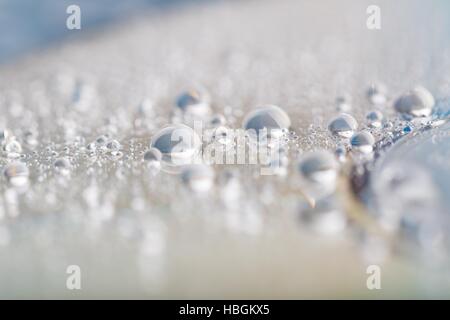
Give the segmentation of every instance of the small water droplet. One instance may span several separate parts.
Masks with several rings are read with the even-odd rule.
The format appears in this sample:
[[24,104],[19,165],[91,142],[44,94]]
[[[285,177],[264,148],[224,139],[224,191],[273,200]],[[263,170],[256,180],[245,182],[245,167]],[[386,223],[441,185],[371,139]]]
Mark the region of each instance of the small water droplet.
[[358,124],[354,117],[348,114],[343,113],[331,121],[328,126],[329,131],[335,136],[341,136],[339,137],[349,138],[353,135],[354,131],[358,128]]
[[181,177],[183,183],[187,185],[191,190],[200,193],[204,193],[210,190],[214,183],[214,170],[210,166],[204,165],[190,165],[182,168]]

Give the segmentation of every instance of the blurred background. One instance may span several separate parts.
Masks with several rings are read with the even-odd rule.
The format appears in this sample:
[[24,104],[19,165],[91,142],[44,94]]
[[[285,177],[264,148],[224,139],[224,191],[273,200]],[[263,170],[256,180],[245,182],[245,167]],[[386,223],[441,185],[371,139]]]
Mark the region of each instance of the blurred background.
[[[448,123],[450,88],[450,3],[445,0],[376,0],[316,0],[239,0],[231,1],[185,0],[38,0],[0,0],[0,118],[2,149],[0,164],[4,173],[0,185],[0,298],[231,298],[449,298],[450,290],[448,248],[435,246],[434,226],[450,226],[448,200],[450,169]],[[285,176],[261,177],[252,166],[215,166],[213,186],[206,195],[196,195],[178,176],[150,170],[144,159],[152,138],[168,123],[184,122],[176,112],[176,99],[183,91],[200,87],[208,93],[211,114],[223,116],[226,127],[241,128],[245,115],[261,104],[277,104],[288,114],[292,123],[286,147],[288,162]],[[328,121],[340,113],[336,106],[336,98],[349,96],[350,114],[367,130],[366,114],[375,108],[367,101],[366,90],[379,81],[387,85],[386,103],[377,108],[392,126],[372,131],[378,142],[409,126],[421,133],[422,127],[401,119],[392,106],[397,97],[418,84],[426,87],[436,100],[432,121],[442,120],[445,124],[422,135],[405,137],[369,168],[370,181],[362,196],[342,187],[312,208],[299,189],[298,158],[321,148],[334,152],[339,142],[327,130]],[[388,229],[389,236],[374,236],[353,217],[382,216],[395,212],[403,216],[410,208],[432,217],[431,231],[418,236],[416,220],[406,227],[406,235]],[[303,216],[344,218],[346,226],[332,235],[324,235],[320,222],[305,220]],[[82,269],[82,291],[66,290],[66,267],[75,264]],[[366,267],[374,263],[382,268],[382,290],[368,290]],[[81,7],[81,30],[66,29],[67,7],[73,3]],[[381,30],[367,30],[367,6],[375,4],[381,8]],[[11,187],[11,177],[22,171],[26,172],[26,188]],[[397,185],[389,172],[404,165],[408,174]],[[342,164],[343,180],[351,183],[351,172]],[[60,158],[68,160],[62,171]],[[27,169],[16,166],[19,160]]]

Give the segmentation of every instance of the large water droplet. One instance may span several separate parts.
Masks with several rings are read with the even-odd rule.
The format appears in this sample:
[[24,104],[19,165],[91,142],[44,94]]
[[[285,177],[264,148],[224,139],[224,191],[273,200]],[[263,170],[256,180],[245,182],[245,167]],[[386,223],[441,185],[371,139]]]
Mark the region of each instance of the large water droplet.
[[423,87],[419,86],[410,91],[405,93],[397,99],[394,106],[395,106],[396,111],[406,116],[415,117],[426,117],[430,115],[434,106],[435,102],[433,95],[429,91]]
[[165,128],[161,130],[152,138],[151,147],[157,149],[162,153],[162,163],[174,168],[181,165],[190,164],[194,158],[199,152],[202,144],[198,135],[189,127],[181,124],[177,124]]
[[380,128],[382,125],[383,118],[383,114],[379,111],[377,110],[369,112],[366,116],[367,125],[373,128]]
[[359,152],[363,154],[368,154],[372,152],[373,151],[373,147],[375,143],[375,140],[373,136],[370,132],[366,131],[362,131],[358,133],[357,133],[352,136],[350,141],[352,148],[353,151],[355,151]]
[[257,137],[263,129],[267,130],[268,137],[277,137],[282,136],[285,131],[291,126],[291,122],[289,117],[286,112],[276,106],[271,105],[267,106],[261,107],[250,112],[245,118],[243,122],[243,126],[245,130],[253,130]]
[[358,128],[358,124],[354,117],[348,114],[344,113],[335,118],[329,123],[328,128],[331,133],[336,136],[344,137],[345,138],[349,138],[353,135],[354,131]]

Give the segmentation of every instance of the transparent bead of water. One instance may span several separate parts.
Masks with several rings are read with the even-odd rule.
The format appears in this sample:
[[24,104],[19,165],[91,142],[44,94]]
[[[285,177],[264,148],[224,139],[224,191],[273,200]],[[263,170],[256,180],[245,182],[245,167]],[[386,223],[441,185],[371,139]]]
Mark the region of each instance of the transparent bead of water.
[[204,165],[189,165],[182,168],[181,177],[183,183],[189,187],[193,191],[199,193],[204,193],[209,191],[212,187],[214,183],[214,176],[215,178],[214,170],[210,166]]
[[189,90],[179,95],[176,101],[176,105],[183,113],[187,113],[192,115],[201,116],[206,115],[210,113],[210,106],[209,97],[207,93],[202,90]]
[[408,133],[412,132],[412,127],[410,126],[405,126],[402,130],[402,131],[404,134],[408,134]]
[[343,113],[332,120],[330,122],[328,126],[329,131],[335,136],[343,137],[346,138],[350,138],[358,127],[358,123],[354,117],[348,114]]
[[162,155],[158,148],[152,148],[151,149],[145,152],[143,157],[144,161],[151,162],[157,162],[161,161],[162,157]]
[[113,140],[109,141],[106,145],[106,146],[108,150],[113,152],[115,151],[119,151],[121,148],[121,144],[116,140]]
[[363,154],[368,154],[372,153],[374,144],[375,144],[375,139],[371,133],[367,131],[362,131],[355,134],[351,137],[350,141],[352,148],[353,151],[356,151]]
[[337,97],[335,101],[336,109],[339,112],[350,112],[352,108],[352,99],[350,95],[346,94]]
[[5,168],[3,173],[7,180],[12,186],[17,187],[22,187],[28,185],[29,181],[29,170],[25,163],[19,162],[13,162],[15,163],[8,164]]
[[70,172],[71,167],[71,163],[69,159],[65,157],[61,157],[63,158],[59,158],[54,161],[53,165],[57,173],[64,175],[68,175]]
[[220,127],[225,125],[226,123],[226,117],[221,114],[215,114],[210,120],[210,125],[213,127]]
[[303,177],[309,181],[314,183],[325,184],[332,184],[335,182],[337,175],[337,171],[338,165],[333,154],[328,151],[324,150],[319,150],[307,154],[300,160],[298,168]]
[[396,111],[400,113],[405,116],[412,117],[429,117],[435,104],[435,100],[432,94],[426,89],[424,87],[418,86],[400,96],[396,101],[394,105]]
[[150,149],[144,153],[143,159],[145,164],[146,164],[147,168],[151,170],[151,173],[156,173],[160,171],[161,165],[162,156],[161,152],[157,149],[156,148],[152,148]]
[[382,125],[383,118],[383,114],[379,111],[377,110],[369,112],[366,116],[366,120],[369,127],[376,128],[380,128]]
[[4,145],[4,150],[9,158],[18,158],[22,152],[22,147],[20,143],[16,140],[11,140]]
[[368,99],[371,104],[376,105],[381,105],[385,104],[387,100],[386,96],[387,92],[387,87],[382,83],[378,83],[371,85],[368,89],[366,93]]
[[98,137],[97,137],[95,141],[96,145],[100,147],[106,145],[106,144],[108,141],[108,140],[107,136],[103,135],[102,135]]
[[195,131],[186,125],[176,124],[164,128],[155,134],[149,147],[158,149],[162,155],[162,164],[166,165],[174,169],[181,165],[190,164],[200,151],[202,144],[200,138]]
[[281,136],[289,129],[291,125],[291,121],[287,113],[279,107],[272,105],[268,105],[255,109],[248,113],[243,122],[243,128],[247,131],[252,133],[250,136],[254,138],[258,137],[262,131],[262,130],[266,130],[268,137],[272,137],[277,138]]

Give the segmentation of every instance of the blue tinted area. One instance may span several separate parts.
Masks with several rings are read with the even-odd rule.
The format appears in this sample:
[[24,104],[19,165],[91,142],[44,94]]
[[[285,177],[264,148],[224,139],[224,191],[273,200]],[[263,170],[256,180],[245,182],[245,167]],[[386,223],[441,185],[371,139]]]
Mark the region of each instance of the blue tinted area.
[[110,0],[0,0],[0,63],[13,58],[33,48],[40,47],[52,42],[63,38],[71,33],[66,27],[66,20],[68,16],[65,9],[70,5],[75,4],[80,6],[82,19],[82,29],[91,28],[119,19],[123,19],[143,10],[156,10],[193,2],[199,2],[199,0],[128,0],[124,1]]

